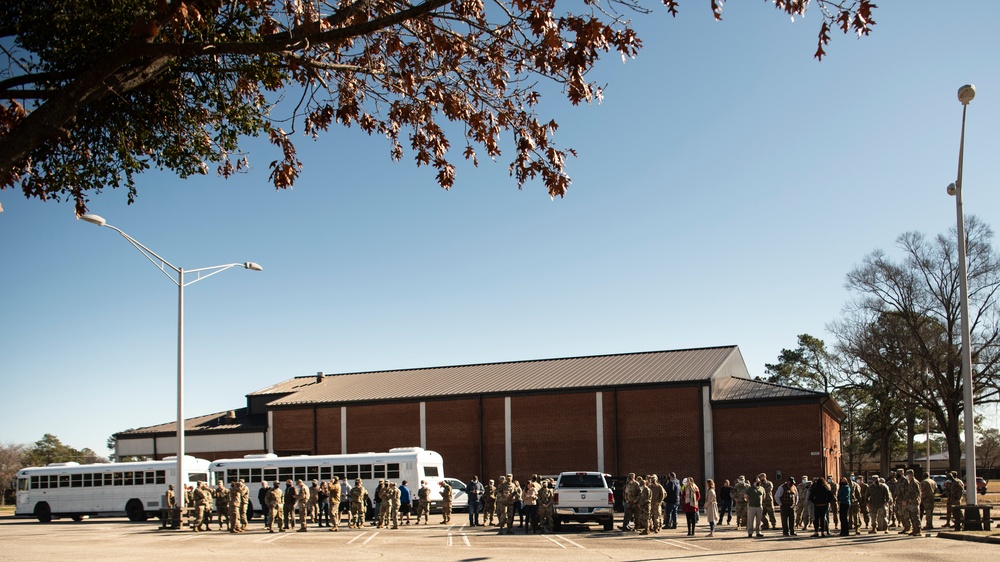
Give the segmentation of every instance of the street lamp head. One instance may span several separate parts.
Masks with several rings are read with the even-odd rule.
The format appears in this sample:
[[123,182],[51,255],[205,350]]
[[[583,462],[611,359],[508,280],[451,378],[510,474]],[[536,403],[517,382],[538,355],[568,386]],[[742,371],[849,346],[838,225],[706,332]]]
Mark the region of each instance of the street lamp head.
[[947,186],[947,191],[948,195],[953,196],[955,196],[957,191],[956,183],[952,183]]
[[969,104],[975,96],[976,93],[975,86],[970,84],[966,84],[959,88],[958,93],[958,98],[960,102],[963,106]]
[[247,269],[255,271],[262,271],[262,266],[254,262],[246,262],[242,265],[244,265],[245,269]]
[[98,215],[94,214],[86,214],[79,217],[83,221],[94,224],[100,226],[106,226],[106,220],[102,217]]

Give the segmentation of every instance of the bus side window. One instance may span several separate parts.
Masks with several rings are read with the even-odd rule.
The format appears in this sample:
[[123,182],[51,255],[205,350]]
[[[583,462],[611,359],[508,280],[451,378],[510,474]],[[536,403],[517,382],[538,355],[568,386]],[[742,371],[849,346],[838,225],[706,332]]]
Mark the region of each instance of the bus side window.
[[373,472],[373,468],[371,464],[363,464],[365,465],[360,465],[359,469],[360,477],[363,479],[369,479],[373,478],[372,474]]
[[[18,491],[27,491],[29,488],[29,478],[18,478]],[[37,484],[37,477],[32,477],[32,484]]]
[[94,474],[87,473],[83,475],[83,487],[92,487],[92,483]]
[[398,463],[391,463],[387,465],[387,478],[392,479],[396,479],[400,478],[400,472]]
[[123,483],[123,473],[121,472],[117,472],[113,473],[113,485],[116,486],[121,486]]
[[252,468],[250,474],[250,478],[248,482],[260,483],[262,479],[262,469],[258,468]]
[[330,466],[321,466],[319,475],[321,480],[330,480],[332,476],[332,471]]
[[112,484],[113,474],[111,473],[105,473],[104,476],[104,486],[110,486],[114,484]]
[[96,487],[102,486],[103,482],[104,475],[102,474],[94,474],[93,477],[93,486]]
[[69,475],[59,475],[58,480],[58,487],[62,488],[65,487],[69,487]]
[[277,480],[277,468],[264,468],[262,475],[263,479],[271,483]]
[[347,478],[345,467],[344,465],[335,465],[333,468],[333,476],[340,478]]
[[159,485],[164,484],[165,484],[165,471],[161,470],[155,472],[155,483]]
[[437,466],[432,465],[428,465],[424,467],[424,473],[426,477],[436,477],[440,476]]
[[386,477],[386,466],[381,464],[377,465],[374,465],[374,478],[383,479]]

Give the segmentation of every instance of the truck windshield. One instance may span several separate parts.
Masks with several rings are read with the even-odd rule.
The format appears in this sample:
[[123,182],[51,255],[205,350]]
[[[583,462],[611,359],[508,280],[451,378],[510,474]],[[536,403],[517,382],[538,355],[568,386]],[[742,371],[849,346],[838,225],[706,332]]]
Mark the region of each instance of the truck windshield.
[[567,474],[562,476],[558,486],[573,488],[605,488],[606,486],[603,476],[596,474]]

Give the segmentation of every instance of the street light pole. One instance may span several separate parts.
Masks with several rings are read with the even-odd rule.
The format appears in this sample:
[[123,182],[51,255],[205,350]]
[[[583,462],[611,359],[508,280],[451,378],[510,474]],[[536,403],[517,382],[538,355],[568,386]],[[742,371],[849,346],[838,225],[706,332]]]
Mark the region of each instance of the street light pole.
[[[186,271],[173,265],[120,229],[107,223],[103,217],[93,214],[84,214],[80,219],[96,225],[109,228],[117,232],[128,241],[169,278],[178,288],[177,375],[177,456],[175,494],[177,506],[182,509],[186,499],[184,487],[185,478],[184,465],[185,448],[184,436],[183,384],[184,380],[184,288],[192,284],[233,267],[242,267],[249,270],[262,271],[262,267],[255,262],[233,263],[190,270]],[[185,273],[196,273],[194,280],[185,282]],[[175,279],[167,269],[178,275]]]
[[957,178],[955,183],[948,186],[948,193],[956,197],[958,248],[959,258],[962,365],[962,375],[964,390],[964,417],[966,481],[966,498],[968,506],[977,506],[976,487],[976,466],[974,424],[974,393],[971,369],[971,340],[969,316],[967,259],[967,248],[965,231],[962,192],[962,183],[966,114],[968,105],[976,95],[975,86],[968,84],[958,89],[958,98],[963,107]]

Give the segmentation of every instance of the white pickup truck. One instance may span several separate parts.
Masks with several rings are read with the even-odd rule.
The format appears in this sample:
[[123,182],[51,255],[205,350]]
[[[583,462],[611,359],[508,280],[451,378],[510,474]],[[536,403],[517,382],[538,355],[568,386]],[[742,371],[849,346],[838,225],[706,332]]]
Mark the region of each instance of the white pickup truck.
[[614,507],[614,495],[604,475],[599,472],[564,472],[559,475],[556,483],[553,500],[553,528],[559,530],[563,522],[595,522],[603,524],[604,530],[609,531],[613,529]]

